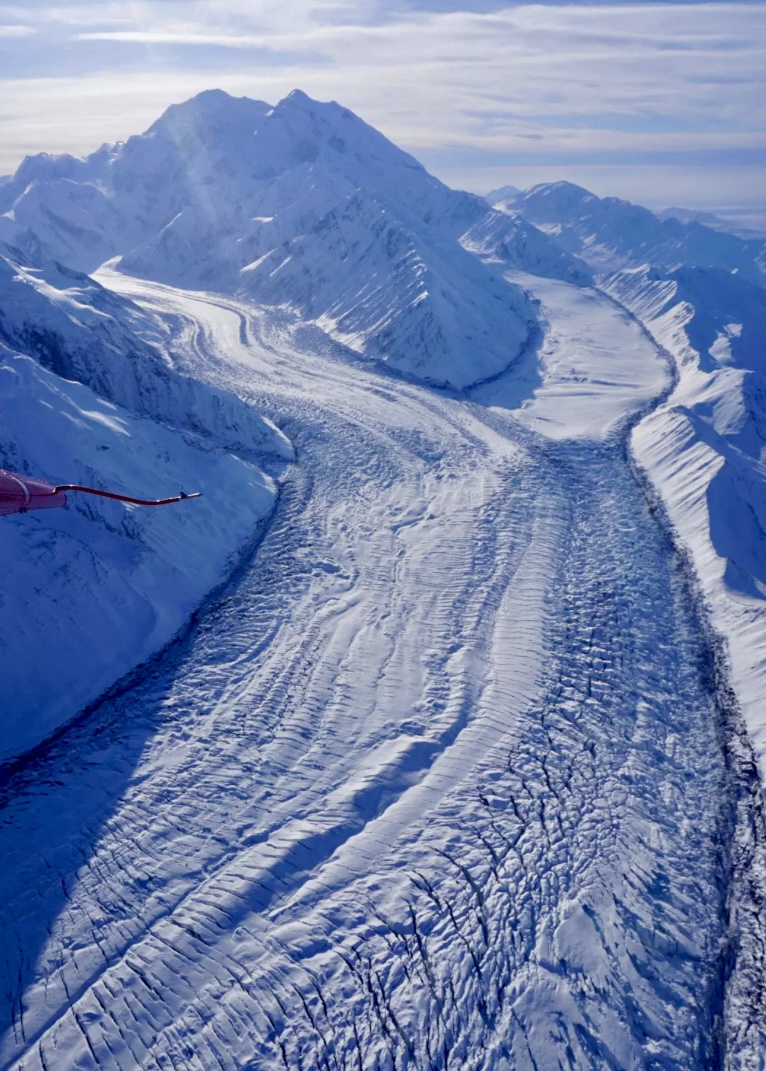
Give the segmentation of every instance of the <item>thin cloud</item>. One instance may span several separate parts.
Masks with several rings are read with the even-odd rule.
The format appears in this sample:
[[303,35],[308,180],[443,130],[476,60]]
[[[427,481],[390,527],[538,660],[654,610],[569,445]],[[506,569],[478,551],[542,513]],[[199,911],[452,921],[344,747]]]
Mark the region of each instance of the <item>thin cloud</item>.
[[0,38],[20,38],[32,36],[38,32],[34,26],[19,24],[8,24],[6,25],[0,25]]
[[231,48],[260,48],[269,47],[272,43],[272,39],[263,35],[236,35],[191,33],[179,31],[101,31],[77,34],[75,39],[83,41],[100,41],[121,42],[152,45],[160,44],[189,45],[200,47],[220,46]]

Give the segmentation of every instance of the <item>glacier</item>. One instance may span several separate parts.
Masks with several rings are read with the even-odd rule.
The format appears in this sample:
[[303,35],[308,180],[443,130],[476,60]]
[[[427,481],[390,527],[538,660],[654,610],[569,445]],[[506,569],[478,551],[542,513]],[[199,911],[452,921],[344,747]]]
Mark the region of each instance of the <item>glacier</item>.
[[33,156],[0,186],[0,465],[146,490],[203,490],[203,498],[152,514],[106,502],[2,520],[3,560],[13,563],[0,605],[0,655],[8,689],[0,832],[4,866],[0,879],[0,1068],[483,1070],[761,1068],[766,1046],[764,754],[762,509],[764,244],[557,183],[523,192],[504,185],[486,199],[449,189],[347,109],[294,92],[275,106],[211,91],[168,110],[147,132],[84,158]]

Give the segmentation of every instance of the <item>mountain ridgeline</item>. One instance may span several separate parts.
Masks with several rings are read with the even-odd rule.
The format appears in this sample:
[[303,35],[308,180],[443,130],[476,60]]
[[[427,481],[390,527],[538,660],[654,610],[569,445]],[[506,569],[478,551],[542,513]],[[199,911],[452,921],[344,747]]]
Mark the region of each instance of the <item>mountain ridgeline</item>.
[[587,261],[593,269],[606,271],[647,264],[670,271],[680,266],[714,268],[737,273],[762,286],[766,285],[766,240],[760,237],[744,238],[707,225],[688,212],[685,221],[667,213],[656,214],[643,207],[615,197],[601,198],[574,183],[562,181],[535,186],[523,192],[514,192],[512,187],[494,191],[487,198],[497,207],[516,214],[556,239],[561,248]]
[[647,210],[613,198],[601,199],[568,182],[539,186],[521,194],[509,185],[493,192],[494,208],[487,199],[448,188],[408,155],[342,105],[316,102],[297,89],[275,106],[212,89],[169,109],[143,134],[100,149],[84,159],[43,154],[25,159],[15,175],[0,183],[0,237],[34,267],[53,260],[87,273],[116,257],[123,272],[177,286],[243,295],[259,303],[285,306],[310,319],[363,358],[432,383],[463,387],[499,373],[516,359],[528,339],[536,315],[520,289],[502,276],[510,268],[590,286],[594,272],[647,262],[667,269],[687,264],[736,270],[756,283],[764,280],[764,243],[714,231],[698,223],[658,218]]
[[[232,398],[204,393],[169,367],[165,350],[144,312],[87,277],[107,261],[124,274],[193,290],[211,291],[282,309],[297,323],[313,322],[362,361],[434,385],[463,389],[511,370],[537,332],[538,308],[523,288],[523,273],[601,289],[632,312],[676,360],[682,396],[669,402],[677,427],[688,425],[689,443],[705,442],[711,471],[700,486],[720,557],[727,561],[727,585],[752,594],[766,578],[715,518],[722,502],[740,501],[747,528],[761,513],[760,454],[766,435],[763,335],[766,318],[766,241],[723,232],[693,218],[663,217],[616,197],[601,198],[568,181],[539,185],[522,192],[506,184],[484,198],[450,189],[377,131],[337,103],[319,103],[296,90],[275,106],[213,90],[168,109],[145,133],[79,158],[42,154],[25,159],[15,175],[0,181],[0,343],[31,356],[56,375],[80,381],[105,401],[178,428],[211,434],[219,444],[242,451],[245,436],[254,457],[290,449]],[[736,469],[729,494],[716,494]]]

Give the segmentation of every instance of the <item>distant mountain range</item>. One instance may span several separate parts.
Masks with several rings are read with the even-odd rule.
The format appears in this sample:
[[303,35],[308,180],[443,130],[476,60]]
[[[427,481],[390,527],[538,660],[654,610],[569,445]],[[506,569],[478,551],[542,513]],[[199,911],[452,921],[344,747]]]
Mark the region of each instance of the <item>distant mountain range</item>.
[[612,270],[646,263],[670,269],[683,265],[736,271],[759,285],[766,285],[766,238],[743,238],[712,227],[692,213],[684,213],[684,218],[678,218],[678,209],[657,215],[645,208],[614,197],[601,198],[574,183],[562,181],[538,185],[521,193],[498,198],[493,203],[505,211],[515,213],[556,239],[564,250],[585,260],[596,270]]

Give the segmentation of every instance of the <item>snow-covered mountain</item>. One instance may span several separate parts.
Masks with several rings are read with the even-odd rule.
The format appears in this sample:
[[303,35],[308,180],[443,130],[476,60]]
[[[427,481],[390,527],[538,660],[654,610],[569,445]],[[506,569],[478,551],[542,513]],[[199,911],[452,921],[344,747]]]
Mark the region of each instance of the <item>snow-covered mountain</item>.
[[614,197],[600,198],[579,186],[565,181],[534,186],[504,204],[558,240],[562,248],[586,260],[596,270],[614,270],[648,263],[668,270],[683,265],[736,271],[759,285],[766,285],[766,240],[758,238],[746,239],[716,230],[695,221],[684,222],[672,216],[662,220],[648,209]]
[[766,512],[766,471],[763,464],[766,428],[766,241],[747,239],[707,226],[690,216],[682,221],[669,211],[660,218],[646,209],[615,198],[601,198],[570,182],[541,185],[501,201],[498,207],[535,223],[565,252],[576,254],[596,270],[595,284],[632,313],[670,357],[678,380],[669,397],[637,426],[631,439],[635,457],[665,504],[679,539],[690,555],[719,632],[726,638],[738,695],[759,755],[766,755],[766,665],[761,654],[766,644]]
[[133,302],[109,291],[89,276],[55,263],[42,268],[24,267],[19,252],[0,247],[0,340],[12,349],[30,355],[59,377],[78,380],[104,399],[144,417],[196,434],[211,437],[217,444],[246,456],[261,458],[272,455],[283,458],[291,456],[291,448],[279,431],[236,397],[178,374],[166,354],[164,330]]
[[766,665],[762,656],[766,637],[766,490],[766,290],[733,273],[707,268],[681,268],[668,273],[645,267],[601,278],[602,288],[633,312],[674,359],[679,379],[669,398],[636,429],[632,444],[638,460],[660,492],[680,538],[689,551],[717,627],[726,638],[738,694],[759,754],[766,752]]
[[571,254],[561,247],[560,243],[540,229],[532,225],[511,210],[501,208],[484,216],[461,237],[461,245],[488,262],[500,265],[505,269],[524,271],[546,278],[562,279],[580,286],[588,286],[593,284],[593,273],[585,260]]
[[339,104],[316,102],[296,90],[274,107],[212,90],[168,110],[144,134],[100,150],[84,160],[43,155],[26,159],[13,179],[0,188],[0,236],[38,263],[55,259],[87,272],[119,255],[121,270],[174,285],[245,294],[253,300],[284,305],[321,323],[325,329],[366,358],[381,361],[406,374],[461,387],[499,372],[521,352],[535,315],[521,292],[491,266],[478,264],[459,244],[468,233],[467,245],[523,269],[585,281],[588,271],[529,226],[492,211],[483,198],[449,189],[412,158]]
[[[78,500],[51,522],[57,535],[39,554],[32,549],[45,525],[34,516],[6,520],[0,535],[7,560],[22,561],[0,611],[0,637],[20,676],[9,683],[15,697],[1,760],[36,743],[167,640],[216,581],[274,501],[274,489],[261,470],[265,462],[290,460],[292,447],[273,425],[232,394],[181,374],[172,359],[167,323],[85,274],[117,257],[122,271],[165,282],[240,294],[250,300],[289,307],[293,316],[312,320],[364,359],[428,381],[461,386],[493,376],[510,365],[526,343],[536,314],[521,290],[502,277],[510,265],[587,283],[588,271],[533,226],[490,209],[481,198],[451,190],[348,110],[294,93],[275,106],[211,91],[169,109],[143,134],[98,150],[85,159],[44,154],[29,158],[0,187],[0,340],[3,346],[2,465],[57,481],[112,486],[152,497],[184,485],[204,491],[192,507],[149,515],[100,501]],[[39,643],[15,622],[27,589],[50,591],[28,622]],[[61,652],[52,675],[44,670],[51,650]],[[154,450],[166,459],[150,473],[146,465]]]
[[43,269],[24,268],[8,249],[0,259],[0,466],[60,483],[78,483],[150,498],[178,493],[179,488],[202,491],[203,498],[158,510],[140,510],[112,502],[73,494],[68,509],[5,517],[0,528],[0,556],[9,566],[0,603],[0,645],[4,685],[3,728],[0,763],[37,744],[173,637],[205,595],[228,574],[235,559],[275,502],[275,484],[262,470],[267,460],[290,460],[293,450],[283,434],[235,396],[178,374],[168,356],[160,330],[135,303],[106,290],[86,275],[52,264]]
[[508,203],[514,200],[521,192],[519,188],[511,184],[507,184],[503,186],[489,191],[485,196],[485,200],[492,206]]
[[[4,686],[2,762],[43,739],[188,623],[189,632],[4,781],[0,801],[0,1066],[39,1071],[115,1067],[528,1069],[758,1067],[762,1061],[766,846],[755,767],[729,686],[736,688],[766,772],[766,617],[763,341],[766,325],[758,252],[693,224],[677,232],[639,209],[564,184],[497,203],[450,190],[347,110],[293,93],[275,107],[211,92],[168,110],[146,133],[86,158],[35,156],[0,191],[0,465],[46,477],[149,495],[201,489],[203,498],[148,512],[73,495],[69,509],[5,517],[1,523],[0,664]],[[681,562],[636,462],[661,498],[688,556]],[[707,627],[708,613],[730,646],[731,676]],[[227,576],[226,596],[195,607]],[[696,600],[690,562],[708,600]]]
[[[214,89],[167,110],[144,134],[80,160],[43,154],[25,160],[12,180],[0,190],[4,234],[26,253],[39,243],[47,255],[90,271],[109,256],[130,254],[136,264],[143,255],[161,253],[161,262],[153,268],[169,282],[172,272],[231,283],[224,274],[249,263],[262,238],[262,224],[279,222],[266,233],[267,247],[276,233],[283,238],[304,232],[358,189],[415,231],[433,223],[440,231],[457,236],[487,209],[481,198],[453,191],[433,177],[414,159],[346,109],[334,103],[316,103],[297,89],[275,107],[245,98],[237,99]],[[202,257],[211,231],[220,244],[204,258],[208,268],[178,262],[174,242],[190,243]],[[90,230],[81,235],[78,210],[91,214]],[[106,207],[100,212],[93,207],[99,194]]]

